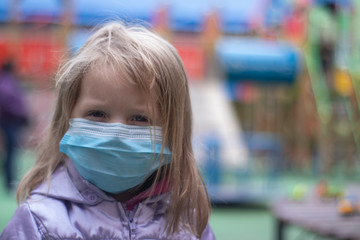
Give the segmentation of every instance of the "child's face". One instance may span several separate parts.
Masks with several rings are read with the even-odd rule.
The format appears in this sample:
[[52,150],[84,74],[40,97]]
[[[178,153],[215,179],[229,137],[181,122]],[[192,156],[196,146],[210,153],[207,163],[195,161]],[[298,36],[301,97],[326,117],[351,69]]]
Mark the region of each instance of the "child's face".
[[[159,125],[158,120],[157,122],[158,109],[151,111],[148,106],[148,101],[136,85],[131,85],[123,79],[117,74],[111,72],[107,75],[114,79],[109,80],[104,77],[104,69],[98,69],[92,68],[84,77],[81,84],[80,93],[77,101],[71,115],[72,118],[83,118],[94,121],[110,123],[121,123],[129,125],[155,125]],[[152,115],[153,112],[155,116]]]

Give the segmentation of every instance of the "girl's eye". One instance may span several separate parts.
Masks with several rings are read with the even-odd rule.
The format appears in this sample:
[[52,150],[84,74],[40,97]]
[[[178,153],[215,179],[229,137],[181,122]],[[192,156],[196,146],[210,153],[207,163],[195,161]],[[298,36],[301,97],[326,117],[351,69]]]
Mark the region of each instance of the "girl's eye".
[[139,115],[137,115],[133,117],[132,121],[144,123],[148,123],[149,121],[147,117],[145,116]]
[[91,111],[89,112],[88,112],[87,116],[91,118],[105,118],[106,116],[106,114],[104,112],[100,111]]

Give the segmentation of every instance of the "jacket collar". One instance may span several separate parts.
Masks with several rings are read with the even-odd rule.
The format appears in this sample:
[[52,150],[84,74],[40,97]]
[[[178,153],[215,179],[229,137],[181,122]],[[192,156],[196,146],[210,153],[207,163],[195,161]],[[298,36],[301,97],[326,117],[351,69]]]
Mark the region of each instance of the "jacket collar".
[[161,195],[170,191],[170,187],[168,183],[168,178],[166,177],[159,181],[153,190],[151,187],[135,196],[125,202],[125,207],[126,205],[127,210],[133,210],[135,206],[139,204],[141,202],[150,197],[153,197]]
[[[45,181],[32,191],[30,195],[37,194],[62,200],[66,200],[83,204],[92,205],[96,205],[103,201],[117,202],[116,200],[83,178],[76,169],[74,164],[70,159],[66,159],[64,164],[57,168],[51,177],[50,181]],[[162,186],[167,186],[165,182],[159,182],[152,193],[151,189],[146,190],[138,195],[127,201],[125,205],[129,211],[132,209],[138,204],[148,197],[147,203],[153,203],[162,200],[168,199],[169,195],[169,188]],[[166,177],[164,180],[167,181]]]
[[67,159],[63,165],[57,168],[57,169],[52,175],[50,181],[45,181],[39,185],[36,189],[33,190],[31,194],[36,194],[45,195],[45,196],[63,200],[68,200],[74,202],[91,205],[95,205],[103,201],[117,201],[81,177],[71,160]]

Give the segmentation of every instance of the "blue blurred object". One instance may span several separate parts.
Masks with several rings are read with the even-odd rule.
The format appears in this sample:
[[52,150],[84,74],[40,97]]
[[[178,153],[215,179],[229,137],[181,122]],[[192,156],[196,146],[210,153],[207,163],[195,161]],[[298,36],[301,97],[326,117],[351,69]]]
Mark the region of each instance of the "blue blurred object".
[[251,82],[256,81],[266,83],[294,83],[301,68],[301,57],[299,52],[290,44],[283,42],[277,42],[256,38],[248,38],[226,37],[217,42],[215,47],[216,51],[216,57],[228,81],[246,81]]
[[221,170],[220,155],[219,151],[220,149],[220,141],[217,135],[215,134],[210,135],[209,133],[209,135],[205,137],[204,142],[205,145],[207,150],[207,156],[205,166],[205,173],[206,177],[205,180],[207,184],[208,185],[212,185],[212,186],[221,184],[220,183]]
[[278,175],[281,170],[282,163],[283,159],[283,144],[281,140],[278,135],[272,133],[258,132],[245,132],[244,135],[249,149],[253,154],[262,153],[267,153],[268,157],[267,156],[268,162],[268,176],[271,180]]
[[41,21],[52,22],[58,23],[63,13],[63,6],[62,1],[58,0],[22,0],[20,6],[21,17],[21,21],[30,22],[37,22]]
[[336,6],[345,7],[351,7],[352,3],[351,0],[313,0],[312,4],[320,5],[332,3],[338,5]]
[[238,34],[242,34],[247,33],[251,30],[253,26],[257,21],[261,21],[262,16],[265,14],[267,0],[254,0],[250,1],[228,0],[224,0],[217,2],[216,7],[219,15],[221,28],[224,33]]
[[290,0],[272,0],[271,3],[265,13],[264,21],[264,25],[267,27],[275,27],[280,25],[284,23],[284,22],[290,15],[293,9],[294,3]]
[[205,20],[207,15],[210,14],[213,8],[212,0],[197,0],[190,3],[188,1],[178,0],[171,0],[169,7],[169,25],[171,30],[175,31],[194,32],[198,32],[202,31],[204,26]]
[[119,0],[74,0],[73,7],[74,15],[75,19],[74,21],[75,25],[86,26],[92,26],[103,23],[108,21],[112,21],[121,19],[126,22],[130,22],[147,24],[152,22],[154,15],[158,8],[161,0],[135,0],[131,1]]
[[91,34],[91,32],[87,30],[74,30],[69,36],[67,41],[67,45],[69,49],[71,54],[74,55],[85,43],[90,36]]
[[10,0],[1,0],[0,3],[0,22],[7,22],[10,18]]

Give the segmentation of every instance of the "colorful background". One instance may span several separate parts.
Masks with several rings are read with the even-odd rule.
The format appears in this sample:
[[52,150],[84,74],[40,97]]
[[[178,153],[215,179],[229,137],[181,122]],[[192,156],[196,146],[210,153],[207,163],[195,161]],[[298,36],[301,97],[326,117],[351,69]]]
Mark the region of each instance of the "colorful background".
[[[271,239],[274,233],[273,218],[268,206],[279,198],[304,199],[316,193],[317,185],[326,181],[329,192],[346,192],[348,184],[360,184],[360,127],[359,123],[360,105],[360,0],[256,0],[248,1],[226,0],[199,0],[195,1],[179,0],[144,0],[140,1],[108,0],[1,0],[0,5],[0,65],[9,58],[15,59],[16,70],[26,94],[31,122],[22,134],[16,161],[18,180],[30,168],[36,157],[36,146],[51,116],[55,95],[53,78],[60,63],[75,53],[85,42],[93,27],[104,22],[120,20],[132,24],[141,24],[153,29],[176,47],[184,63],[189,81],[194,114],[194,138],[193,143],[197,160],[206,181],[214,208],[211,222],[218,239]],[[0,187],[0,231],[5,226],[16,208],[14,193],[8,193]],[[329,60],[331,68],[323,70],[321,47],[324,39],[332,41],[333,57]],[[288,234],[296,236],[302,230],[294,228]],[[333,4],[336,8],[335,13],[323,6]],[[360,192],[353,193],[360,199]],[[0,145],[0,157],[4,154]]]

